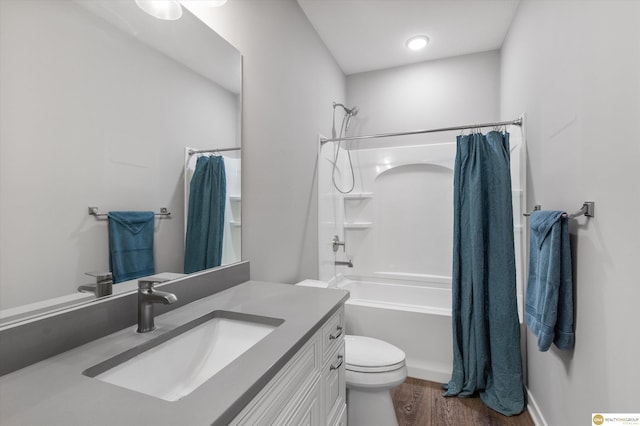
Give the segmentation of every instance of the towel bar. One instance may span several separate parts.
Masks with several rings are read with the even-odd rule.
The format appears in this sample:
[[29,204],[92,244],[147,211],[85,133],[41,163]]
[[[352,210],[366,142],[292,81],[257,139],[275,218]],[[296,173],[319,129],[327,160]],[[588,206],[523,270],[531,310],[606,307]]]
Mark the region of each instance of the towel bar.
[[[568,218],[575,218],[583,215],[587,217],[591,218],[595,216],[595,202],[591,201],[587,201],[583,203],[583,204],[580,210],[572,214],[564,213],[561,217]],[[533,210],[527,213],[523,213],[523,216],[530,216],[532,212],[541,210],[541,205],[535,205]]]
[[[91,206],[89,207],[88,208],[88,214],[96,217],[97,218],[105,218],[109,215],[105,213],[98,213],[99,209],[99,207]],[[155,213],[155,216],[157,216],[161,218],[169,218],[171,214],[166,207],[162,207],[159,213]]]

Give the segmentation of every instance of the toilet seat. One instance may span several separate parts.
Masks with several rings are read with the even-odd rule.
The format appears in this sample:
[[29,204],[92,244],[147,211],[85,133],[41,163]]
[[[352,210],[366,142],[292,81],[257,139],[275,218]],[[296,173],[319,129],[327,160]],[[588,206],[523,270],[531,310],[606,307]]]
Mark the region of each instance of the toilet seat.
[[347,363],[345,365],[345,369],[349,371],[367,373],[380,373],[393,371],[401,368],[405,366],[405,361],[400,363],[394,364],[389,366],[371,367],[366,367],[354,365],[351,365]]
[[346,370],[365,373],[375,373],[388,372],[401,369],[405,366],[405,353],[394,345],[372,337],[345,335],[345,355],[346,353],[345,366]]

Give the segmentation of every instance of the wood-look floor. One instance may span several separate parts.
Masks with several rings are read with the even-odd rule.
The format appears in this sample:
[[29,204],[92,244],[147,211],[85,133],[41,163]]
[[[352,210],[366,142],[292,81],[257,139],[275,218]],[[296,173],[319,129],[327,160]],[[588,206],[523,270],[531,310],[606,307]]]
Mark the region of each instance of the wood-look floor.
[[443,397],[440,384],[409,377],[402,385],[392,390],[391,392],[398,422],[400,426],[535,426],[527,410],[518,416],[506,417],[485,406],[479,397],[467,398]]

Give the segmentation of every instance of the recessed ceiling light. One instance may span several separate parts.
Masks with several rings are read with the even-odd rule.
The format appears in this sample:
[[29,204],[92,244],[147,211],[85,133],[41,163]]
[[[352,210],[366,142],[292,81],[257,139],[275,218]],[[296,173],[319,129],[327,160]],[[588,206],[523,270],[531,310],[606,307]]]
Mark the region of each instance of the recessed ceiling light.
[[425,35],[419,35],[413,37],[408,40],[406,44],[408,48],[415,51],[420,50],[424,48],[428,45],[429,41],[429,38]]
[[150,15],[162,20],[178,20],[182,15],[182,7],[177,0],[135,0],[136,4],[143,10]]
[[207,0],[203,2],[209,7],[219,7],[223,5],[228,1],[226,0]]

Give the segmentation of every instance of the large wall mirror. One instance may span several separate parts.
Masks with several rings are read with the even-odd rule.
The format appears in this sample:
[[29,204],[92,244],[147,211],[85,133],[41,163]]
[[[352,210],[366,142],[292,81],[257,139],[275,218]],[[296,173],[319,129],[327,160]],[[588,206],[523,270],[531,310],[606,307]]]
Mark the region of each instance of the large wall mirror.
[[[160,211],[165,207],[171,216],[156,216],[153,235],[155,273],[184,274],[185,239],[189,183],[198,156],[222,156],[226,165],[225,223],[221,265],[240,261],[240,194],[242,54],[186,9],[178,21],[159,20],[143,12],[133,0],[2,0],[0,6],[0,322],[15,321],[16,314],[39,312],[96,299],[93,294],[78,292],[78,286],[94,281],[86,272],[110,271],[108,218],[89,214],[89,207],[97,207],[99,215],[113,211]],[[127,289],[115,283],[113,293]],[[188,150],[212,152],[190,154]]]

